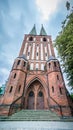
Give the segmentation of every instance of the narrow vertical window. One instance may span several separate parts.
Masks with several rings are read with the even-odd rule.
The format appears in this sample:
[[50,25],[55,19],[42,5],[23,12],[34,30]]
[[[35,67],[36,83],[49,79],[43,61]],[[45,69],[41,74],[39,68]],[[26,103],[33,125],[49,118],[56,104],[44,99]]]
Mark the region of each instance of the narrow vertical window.
[[52,85],[52,91],[54,94],[54,87]]
[[25,67],[26,66],[26,62],[24,62],[23,66]]
[[41,70],[44,70],[44,64],[41,64]]
[[49,65],[49,69],[51,65],[51,64],[50,62]]
[[37,55],[38,57],[38,53],[37,51]]
[[54,62],[54,66],[56,67],[56,62]]
[[30,54],[30,52],[28,52],[28,57]]
[[59,88],[60,92],[61,96],[62,94],[62,88]]
[[20,63],[20,60],[18,60],[17,65],[21,64]]
[[57,80],[59,80],[59,76],[57,74]]
[[34,66],[34,64],[32,62],[30,65],[30,70],[33,70]]
[[14,75],[14,78],[16,78],[16,72]]
[[11,86],[9,92],[10,94],[12,92],[13,86]]
[[21,84],[18,89],[18,92],[20,92],[21,88]]
[[45,56],[47,56],[47,53],[45,53]]
[[40,69],[39,68],[39,64],[37,62],[36,64],[36,70]]

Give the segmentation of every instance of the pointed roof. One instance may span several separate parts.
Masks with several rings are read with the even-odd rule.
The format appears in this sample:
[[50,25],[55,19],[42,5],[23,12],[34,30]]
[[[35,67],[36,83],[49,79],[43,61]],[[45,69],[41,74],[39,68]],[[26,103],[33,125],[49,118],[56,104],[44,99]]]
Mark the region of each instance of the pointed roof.
[[23,54],[20,56],[16,58],[22,58],[27,61],[27,59],[25,55]]
[[42,25],[40,33],[40,35],[47,35],[47,34],[43,26],[44,25]]
[[49,62],[51,60],[57,60],[54,56],[50,56],[48,60],[46,61]]
[[36,29],[35,24],[29,34],[33,35],[37,35]]

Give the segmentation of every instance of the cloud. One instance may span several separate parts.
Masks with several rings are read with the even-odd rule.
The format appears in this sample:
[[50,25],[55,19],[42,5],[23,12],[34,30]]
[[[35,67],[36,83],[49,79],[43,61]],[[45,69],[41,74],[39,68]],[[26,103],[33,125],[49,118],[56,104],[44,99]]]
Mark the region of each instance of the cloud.
[[59,7],[58,5],[62,2],[64,1],[62,0],[36,0],[36,4],[40,13],[41,13],[41,16],[42,20],[46,21],[50,19],[51,15],[57,11]]
[[33,0],[31,0],[31,3],[34,3],[32,4],[31,5],[29,0],[26,1],[26,2],[23,0],[19,1],[21,0],[11,0],[13,1],[9,0],[0,0],[0,84],[5,83],[4,81],[7,80],[8,76],[8,70],[10,71],[14,60],[19,54],[19,53],[23,39],[25,33],[26,35],[29,30],[29,33],[31,28],[35,22],[33,21],[36,21],[36,15],[35,11],[36,13],[35,1]]

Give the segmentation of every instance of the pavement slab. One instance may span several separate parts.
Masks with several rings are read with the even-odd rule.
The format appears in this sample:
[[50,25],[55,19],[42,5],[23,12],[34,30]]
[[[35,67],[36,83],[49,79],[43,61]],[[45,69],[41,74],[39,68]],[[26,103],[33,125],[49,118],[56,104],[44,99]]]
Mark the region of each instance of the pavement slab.
[[0,130],[73,130],[73,122],[65,122],[51,121],[3,121],[1,122],[0,123]]

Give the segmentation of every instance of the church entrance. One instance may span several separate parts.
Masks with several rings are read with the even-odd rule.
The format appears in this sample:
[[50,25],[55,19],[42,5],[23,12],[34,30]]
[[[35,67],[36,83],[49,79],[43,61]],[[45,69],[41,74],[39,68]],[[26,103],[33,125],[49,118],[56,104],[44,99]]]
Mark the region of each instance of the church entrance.
[[45,91],[41,83],[37,80],[32,83],[31,84],[27,90],[26,94],[25,103],[26,107],[25,105],[25,109],[36,109],[34,110],[39,109],[45,109],[45,98],[44,94],[45,96]]

